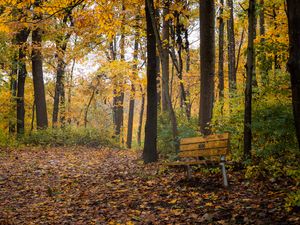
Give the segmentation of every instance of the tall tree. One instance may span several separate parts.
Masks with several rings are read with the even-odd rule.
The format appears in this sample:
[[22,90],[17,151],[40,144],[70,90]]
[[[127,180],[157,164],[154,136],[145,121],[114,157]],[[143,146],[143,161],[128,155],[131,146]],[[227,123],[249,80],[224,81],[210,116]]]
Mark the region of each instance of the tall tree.
[[214,0],[200,0],[200,57],[201,67],[200,98],[199,121],[200,130],[202,134],[207,135],[211,133],[210,127],[209,123],[211,122],[213,109],[214,95],[214,85],[215,63],[215,19]]
[[224,95],[224,23],[223,16],[224,0],[220,0],[219,19],[219,58],[218,67],[219,85],[219,97],[221,102],[223,101]]
[[233,1],[234,0],[227,0],[227,5],[229,9],[229,18],[227,22],[227,28],[228,48],[228,65],[229,85],[229,89],[230,93],[234,93],[233,92],[236,88],[236,80],[235,61],[236,61],[235,56],[235,43],[234,26]]
[[296,0],[287,0],[288,28],[289,26],[289,52],[288,69],[291,76],[292,96],[293,112],[295,121],[296,133],[298,141],[299,147],[300,150],[300,50],[299,52],[300,46],[300,22],[299,24],[300,18],[300,1]]
[[163,0],[163,14],[162,19],[163,17],[162,28],[162,41],[163,43],[161,55],[162,59],[161,58],[162,72],[162,81],[161,90],[162,88],[161,95],[161,107],[163,112],[167,112],[168,110],[167,97],[168,99],[167,95],[169,95],[169,35],[170,23],[168,19],[166,19],[166,17],[169,13],[170,0]]
[[[67,47],[68,42],[71,36],[71,32],[68,31],[66,34],[58,36],[56,41],[57,57],[57,63],[56,82],[54,96],[53,112],[52,117],[52,125],[53,127],[57,126],[59,109],[61,109],[61,120],[63,126],[65,115],[64,116],[65,102],[65,95],[64,80],[66,63],[65,62],[65,55]],[[63,20],[61,25],[66,26],[68,19],[70,16],[70,14],[66,14]]]
[[141,103],[141,107],[139,115],[138,129],[137,134],[137,142],[140,147],[141,145],[141,141],[142,125],[144,113],[145,98],[145,94],[143,90],[142,86],[140,86],[141,96],[142,94],[141,98],[142,96]]
[[27,74],[26,66],[25,62],[26,54],[25,44],[29,35],[30,31],[29,29],[25,28],[24,27],[17,35],[18,49],[19,53],[18,58],[18,69],[17,100],[17,133],[20,134],[24,133],[25,125],[25,109],[24,105],[25,105],[24,101],[25,83],[26,78]]
[[139,26],[139,18],[137,15],[136,20],[136,28],[134,40],[134,44],[133,61],[133,73],[134,77],[132,78],[131,85],[130,100],[129,105],[129,109],[127,135],[127,140],[126,142],[127,148],[131,148],[132,143],[133,125],[134,114],[135,96],[135,81],[136,77],[138,74],[137,68],[138,62],[138,57],[139,37],[139,30],[138,32]]
[[252,87],[253,83],[254,65],[255,54],[254,49],[255,26],[255,4],[256,4],[255,0],[249,0],[248,17],[248,39],[247,56],[246,71],[246,75],[245,102],[244,125],[244,158],[248,160],[251,156],[251,151],[252,131],[251,125],[252,123]]
[[156,38],[154,32],[154,28],[152,25],[152,21],[150,12],[149,7],[153,5],[153,0],[145,0],[146,24],[147,49],[147,109],[145,131],[145,139],[143,153],[143,159],[145,163],[149,163],[157,161],[158,157],[157,150],[157,88],[156,79],[157,73],[156,68]]
[[[33,43],[32,51],[32,72],[34,88],[34,93],[36,109],[36,114],[37,128],[40,129],[47,128],[48,126],[47,108],[46,103],[45,91],[43,75],[43,62],[41,50],[42,42],[42,32],[41,27],[37,26],[33,29],[32,34],[32,45]],[[36,12],[35,19],[37,20],[41,20],[42,18],[41,14],[38,12]],[[40,0],[36,0],[34,4],[35,9],[40,7]]]
[[[163,57],[162,56],[163,48],[163,44],[160,37],[159,32],[159,31],[155,18],[155,11],[153,3],[153,1],[149,1],[147,0],[146,3],[148,3],[148,7],[150,15],[151,22],[152,24],[153,30],[155,37],[158,49],[158,52],[160,56],[162,66],[164,64],[165,64],[164,60],[167,58]],[[166,102],[168,107],[168,111],[171,122],[172,128],[172,132],[175,150],[177,153],[178,149],[178,143],[177,139],[178,135],[177,121],[174,109],[173,108],[169,91],[167,91],[165,92]],[[163,77],[162,77],[163,79],[165,78]]]

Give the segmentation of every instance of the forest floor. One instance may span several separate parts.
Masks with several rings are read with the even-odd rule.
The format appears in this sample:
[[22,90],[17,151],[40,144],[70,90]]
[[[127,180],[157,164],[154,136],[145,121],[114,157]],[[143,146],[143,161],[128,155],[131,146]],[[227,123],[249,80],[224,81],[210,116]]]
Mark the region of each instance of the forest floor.
[[230,188],[226,189],[222,188],[222,179],[221,174],[195,173],[190,181],[186,180],[183,171],[166,169],[165,167],[154,164],[145,166],[140,160],[140,154],[135,151],[123,150],[95,149],[88,149],[87,148],[28,148],[21,150],[0,150],[0,224],[300,224],[300,218],[299,212],[287,212],[284,208],[284,199],[290,187],[286,184],[281,184],[265,182],[250,182],[244,179],[242,173],[229,171]]

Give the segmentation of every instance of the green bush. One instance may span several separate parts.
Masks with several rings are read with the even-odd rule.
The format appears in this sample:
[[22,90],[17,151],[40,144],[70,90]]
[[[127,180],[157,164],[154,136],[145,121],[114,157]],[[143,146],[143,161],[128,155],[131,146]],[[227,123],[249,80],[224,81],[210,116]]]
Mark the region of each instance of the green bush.
[[0,129],[0,147],[14,147],[18,146],[19,143],[16,141],[14,137],[12,137],[5,133]]
[[[292,110],[291,90],[287,84],[290,83],[288,74],[283,73],[278,73],[276,79],[266,87],[254,88],[252,112],[252,135],[253,139],[252,144],[252,155],[255,160],[262,160],[267,159],[271,156],[284,161],[290,157],[299,154],[295,132]],[[242,92],[233,97],[230,101],[230,112],[221,113],[221,104],[217,103],[215,110],[212,126],[214,128],[214,132],[222,132],[229,131],[231,134],[231,152],[233,160],[241,161],[243,153],[244,105],[244,96]]]
[[75,146],[80,145],[92,147],[107,146],[115,146],[115,143],[112,141],[110,132],[96,129],[92,128],[79,128],[65,127],[67,128],[55,129],[51,129],[41,130],[35,131],[25,136],[22,140],[23,143],[27,145],[32,145],[53,146]]
[[297,207],[300,208],[300,190],[298,190],[294,192],[291,192],[285,200],[286,200],[285,206],[288,211],[291,211],[292,209]]
[[[163,114],[159,116],[158,121],[158,137],[157,141],[158,149],[160,155],[165,158],[169,158],[171,160],[175,159],[177,156],[177,154],[174,147],[175,143],[173,139],[172,128],[170,120],[168,114]],[[197,125],[197,118],[192,117],[189,121],[183,111],[181,111],[176,112],[176,113],[178,128],[178,141],[180,138],[197,136],[201,135],[196,131],[198,130]]]

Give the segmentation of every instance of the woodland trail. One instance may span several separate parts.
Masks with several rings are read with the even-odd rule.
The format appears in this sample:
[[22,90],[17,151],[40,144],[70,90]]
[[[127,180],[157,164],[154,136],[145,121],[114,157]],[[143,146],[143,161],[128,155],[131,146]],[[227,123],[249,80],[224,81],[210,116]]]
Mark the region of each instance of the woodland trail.
[[200,173],[194,174],[191,181],[185,180],[183,172],[170,170],[156,164],[144,166],[139,159],[139,154],[134,151],[124,150],[96,149],[88,149],[80,147],[76,148],[34,148],[15,151],[0,150],[0,224],[296,224],[300,221],[296,211],[288,213],[284,209],[285,190],[276,183],[271,185],[261,182],[248,182],[237,172],[229,171],[230,188],[226,190],[222,188],[222,179],[219,173],[214,174]]

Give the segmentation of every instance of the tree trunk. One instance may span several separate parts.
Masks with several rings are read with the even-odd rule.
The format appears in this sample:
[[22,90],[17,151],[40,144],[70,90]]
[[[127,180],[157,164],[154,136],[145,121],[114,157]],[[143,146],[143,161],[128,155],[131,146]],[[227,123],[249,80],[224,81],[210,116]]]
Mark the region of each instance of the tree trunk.
[[255,56],[254,49],[255,24],[255,0],[249,0],[248,19],[248,40],[247,55],[246,74],[247,76],[246,81],[245,98],[245,102],[244,125],[244,158],[247,159],[251,158],[251,148],[252,130],[251,126],[252,120],[252,88],[254,68],[254,60]]
[[214,0],[200,0],[200,50],[201,74],[200,101],[199,118],[199,122],[200,130],[202,134],[207,135],[211,133],[210,124],[212,117],[214,97],[214,84],[215,62],[215,23],[215,19]]
[[[262,52],[260,60],[260,64],[259,68],[262,82],[262,85],[265,86],[269,83],[268,80],[268,69],[269,71],[266,55]],[[265,34],[265,18],[264,11],[265,13],[264,6],[264,0],[260,0],[260,5],[261,9],[259,13],[259,24],[260,36],[264,36]],[[265,38],[264,37],[260,39],[261,50],[262,49],[264,49],[265,42]]]
[[[223,14],[224,0],[220,0],[219,20],[219,59],[218,66],[219,84],[219,99],[222,105],[223,105],[224,93],[224,25]],[[223,109],[223,106],[222,107]]]
[[300,45],[300,1],[296,0],[287,0],[287,12],[288,16],[289,36],[289,52],[288,69],[290,73],[291,77],[292,97],[293,112],[294,116],[296,130],[297,140],[298,138],[299,150],[300,148],[300,51],[299,53]]
[[129,107],[128,125],[127,130],[127,140],[126,142],[127,148],[131,148],[132,142],[133,125],[134,113],[134,109],[135,101],[134,97],[135,89],[134,84],[131,84],[131,91]]
[[[65,99],[64,94],[65,93],[64,88],[64,77],[66,64],[64,59],[66,50],[67,48],[67,43],[69,39],[69,35],[68,33],[65,37],[61,37],[59,41],[58,40],[56,44],[57,48],[57,58],[58,56],[57,72],[56,81],[54,99],[53,111],[52,120],[52,126],[55,127],[57,126],[58,118],[59,108],[61,108],[61,114],[63,114],[64,108],[64,103]],[[64,114],[61,118],[65,117]],[[61,121],[64,122],[64,119]]]
[[230,13],[229,14],[229,19],[227,23],[227,27],[228,47],[228,65],[229,85],[229,90],[230,94],[234,93],[234,92],[236,88],[236,81],[235,62],[235,44],[234,25],[233,5],[233,0],[227,0],[227,5],[229,9]]
[[[134,82],[136,78],[134,77],[133,77],[131,85],[131,90],[129,108],[128,124],[127,133],[127,140],[126,142],[127,148],[131,148],[132,143],[133,123],[134,115],[135,95],[135,86]],[[134,76],[137,76],[138,74],[137,68],[138,52],[139,33],[138,31],[139,19],[138,17],[136,18],[137,22],[136,26],[137,26],[135,34],[134,46],[133,59],[133,71]]]
[[26,64],[25,65],[26,51],[24,46],[23,46],[26,42],[29,35],[30,31],[29,29],[22,29],[18,34],[17,36],[19,49],[19,54],[18,59],[19,63],[18,68],[18,75],[17,96],[17,132],[18,134],[22,134],[24,133],[25,125],[25,109],[24,105],[25,105],[24,101],[25,81],[27,75]]
[[169,4],[170,4],[169,0],[164,0],[163,3],[163,10],[162,37],[162,43],[163,43],[161,55],[162,75],[162,96],[161,102],[162,112],[167,112],[168,110],[167,99],[167,95],[169,95],[169,31],[170,27],[169,20],[166,20],[166,15],[170,14],[169,13]]
[[141,146],[141,134],[142,128],[143,118],[144,112],[145,98],[145,94],[143,93],[142,86],[140,86],[141,94],[142,92],[141,107],[139,117],[138,129],[137,136],[137,140],[138,146]]
[[[164,62],[165,58],[163,56],[162,58],[163,46],[162,41],[161,41],[158,28],[156,23],[155,16],[153,1],[151,0],[146,0],[146,3],[149,11],[150,21],[152,25],[152,27],[156,42],[158,47],[158,51],[160,55],[162,65],[166,63]],[[178,147],[179,149],[177,137],[178,137],[177,121],[175,113],[173,109],[173,108],[170,95],[168,90],[168,92],[166,92],[166,98],[168,109],[169,114],[171,122],[172,128],[173,142],[174,140],[175,146],[175,151],[178,152]]]
[[[11,134],[15,133],[16,129],[15,117],[16,106],[15,101],[16,103],[17,87],[17,82],[16,78],[18,73],[18,54],[16,53],[14,53],[12,61],[10,79],[10,91],[11,96],[10,101],[12,106],[10,110],[11,110],[10,114],[15,116],[9,117],[9,134]],[[13,42],[13,44],[17,45],[17,37],[14,37]]]
[[46,104],[45,90],[44,86],[43,73],[43,63],[41,51],[42,36],[42,32],[40,28],[34,28],[36,29],[32,31],[32,41],[33,45],[32,52],[32,72],[34,88],[34,92],[36,108],[36,114],[37,128],[40,129],[44,129],[48,127],[47,109]]
[[145,163],[149,163],[157,161],[158,157],[157,150],[157,91],[156,78],[157,74],[156,67],[156,38],[154,32],[154,28],[152,24],[151,14],[150,14],[148,2],[153,6],[153,0],[145,0],[146,24],[147,49],[147,109],[145,131],[145,140],[143,154],[143,159]]

